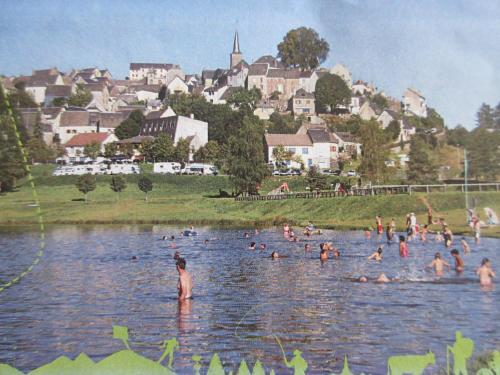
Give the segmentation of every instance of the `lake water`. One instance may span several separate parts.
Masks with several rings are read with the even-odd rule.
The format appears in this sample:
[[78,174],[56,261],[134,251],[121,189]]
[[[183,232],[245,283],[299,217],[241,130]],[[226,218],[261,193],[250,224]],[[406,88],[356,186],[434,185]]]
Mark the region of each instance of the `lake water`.
[[[452,260],[443,244],[410,242],[410,258],[400,259],[396,243],[385,248],[383,261],[379,263],[365,260],[377,247],[377,239],[365,240],[361,232],[342,232],[328,231],[297,243],[287,242],[280,229],[262,230],[260,234],[244,239],[242,230],[218,230],[198,228],[198,237],[180,237],[181,228],[161,227],[64,226],[47,229],[45,255],[38,266],[20,283],[0,293],[0,363],[7,363],[27,372],[64,354],[72,358],[83,351],[96,361],[122,348],[124,344],[112,338],[112,324],[129,326],[132,349],[156,361],[162,353],[156,345],[163,340],[177,337],[181,347],[175,354],[174,368],[180,373],[192,373],[192,354],[202,355],[205,368],[213,352],[218,353],[226,368],[235,370],[243,357],[251,367],[258,358],[267,369],[274,368],[277,374],[294,372],[283,366],[282,353],[273,336],[279,336],[289,360],[294,349],[302,350],[311,374],[341,372],[343,355],[348,353],[351,370],[355,373],[385,374],[387,357],[400,354],[423,354],[430,349],[436,354],[437,365],[445,366],[446,345],[452,345],[456,329],[475,341],[477,352],[498,347],[500,328],[500,300],[498,285],[489,290],[480,288],[474,272],[482,257],[489,257],[500,274],[499,240],[483,239],[479,247],[471,243],[472,253],[465,256],[466,270],[461,276],[449,271],[440,279],[422,269],[439,250],[451,264]],[[29,265],[38,250],[38,232],[4,230],[0,231],[0,280],[8,280]],[[171,241],[162,241],[162,235],[176,235],[177,248],[187,260],[188,269],[194,277],[194,300],[180,305],[176,298],[177,274],[172,256]],[[319,242],[333,241],[345,256],[322,263],[319,259]],[[374,279],[381,271],[404,280],[384,285],[356,283],[352,280],[362,274]],[[247,250],[250,241],[268,244],[265,252]],[[273,249],[289,257],[273,261],[268,256]],[[313,253],[304,253],[304,243],[312,244]]]

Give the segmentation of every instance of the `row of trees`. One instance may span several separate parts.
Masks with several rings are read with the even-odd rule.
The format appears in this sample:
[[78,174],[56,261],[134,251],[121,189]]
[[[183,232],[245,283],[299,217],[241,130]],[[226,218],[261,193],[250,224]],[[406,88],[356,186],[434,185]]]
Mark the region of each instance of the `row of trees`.
[[[85,195],[85,202],[88,203],[88,194],[96,189],[97,184],[96,177],[90,174],[86,174],[79,177],[76,183],[76,188]],[[110,183],[110,189],[118,194],[118,201],[121,192],[125,190],[127,186],[125,178],[121,176],[112,176]],[[138,181],[137,185],[140,190],[145,193],[145,200],[148,201],[148,194],[153,188],[153,182],[149,178],[145,177],[141,177]]]

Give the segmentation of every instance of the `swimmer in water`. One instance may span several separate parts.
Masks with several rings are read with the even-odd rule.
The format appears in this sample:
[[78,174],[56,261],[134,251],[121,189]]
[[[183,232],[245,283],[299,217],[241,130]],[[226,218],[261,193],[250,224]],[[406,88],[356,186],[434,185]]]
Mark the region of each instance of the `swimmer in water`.
[[288,256],[279,255],[279,253],[275,251],[273,251],[270,256],[273,259],[283,258],[287,258]]
[[313,250],[312,249],[310,245],[311,244],[305,244],[304,249],[305,252],[309,252]]
[[405,237],[403,236],[399,236],[399,252],[401,257],[408,257],[409,254],[408,247],[407,243],[405,241]]
[[438,243],[443,241],[443,237],[439,231],[437,231],[436,234],[435,238],[435,242],[437,242]]
[[186,262],[184,258],[179,258],[176,263],[177,270],[179,274],[179,279],[177,289],[178,287],[178,295],[179,300],[190,299],[192,295],[193,284],[191,275],[186,270]]
[[131,257],[131,260],[138,260],[138,257],[134,255],[134,256]]
[[180,259],[180,252],[178,251],[177,250],[174,254],[173,259],[176,260],[176,261]]
[[209,242],[209,240],[207,239],[206,240],[205,238],[204,243],[206,246]]
[[254,233],[255,235],[259,235],[259,230],[257,229],[255,229]]
[[445,225],[444,228],[443,232],[443,236],[445,243],[445,245],[447,248],[451,246],[452,244],[453,239],[453,235],[450,229]]
[[259,247],[260,251],[265,251],[267,247],[266,244],[262,243],[261,243]]
[[386,229],[386,234],[387,242],[390,243],[393,241],[394,233],[393,227],[389,224],[387,224]]
[[426,224],[421,228],[420,233],[421,241],[425,242],[427,238],[428,229],[428,225]]
[[465,238],[466,237],[462,237],[460,242],[462,246],[464,253],[465,254],[469,253],[470,251],[470,247],[467,242]]
[[365,283],[369,281],[368,280],[367,277],[363,276],[360,277],[356,280],[361,283]]
[[364,233],[365,238],[366,240],[370,240],[371,236],[371,233],[370,228],[365,228]]
[[320,260],[325,261],[323,260],[328,260],[328,251],[324,248],[322,248],[320,252]]
[[381,273],[375,282],[378,283],[389,283],[391,280],[383,273]]
[[250,237],[248,233],[246,232],[244,232],[244,238],[249,238]]
[[488,286],[492,285],[492,278],[497,277],[492,269],[491,261],[487,258],[483,258],[481,265],[476,271],[476,273],[479,277],[481,286]]
[[464,262],[462,258],[461,258],[458,250],[456,249],[454,249],[449,253],[454,257],[455,261],[455,270],[458,272],[463,272],[464,268]]
[[435,255],[434,260],[425,267],[428,268],[434,268],[435,270],[436,275],[441,276],[442,276],[444,271],[444,267],[448,267],[449,270],[452,267],[447,262],[443,260],[441,255],[438,251]]
[[375,252],[366,259],[370,260],[381,261],[382,259],[382,246],[379,246],[376,252]]
[[248,249],[251,250],[256,250],[256,244],[255,242],[251,242]]

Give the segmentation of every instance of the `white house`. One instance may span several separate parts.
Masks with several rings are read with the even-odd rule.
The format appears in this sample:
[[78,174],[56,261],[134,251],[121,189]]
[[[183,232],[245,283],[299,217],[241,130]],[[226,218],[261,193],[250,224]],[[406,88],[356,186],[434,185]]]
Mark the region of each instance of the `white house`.
[[385,109],[378,117],[377,120],[381,125],[383,129],[387,128],[390,123],[395,120],[398,120],[399,117],[397,113],[389,109]]
[[339,76],[343,79],[347,86],[351,89],[353,84],[352,77],[352,75],[348,68],[342,64],[338,63],[330,69],[330,74],[334,74]]
[[180,77],[176,76],[167,84],[167,91],[171,94],[183,93],[188,94],[189,92],[189,87]]
[[161,89],[161,85],[155,85],[141,85],[130,87],[130,91],[135,93],[136,96],[138,101],[141,101],[146,102],[149,100],[153,100],[158,98],[158,95]]
[[359,113],[358,113],[362,120],[369,120],[373,118],[377,119],[378,115],[378,109],[374,104],[367,100],[360,106]]
[[254,111],[254,114],[262,120],[269,120],[270,116],[275,112],[275,105],[272,104],[270,100],[262,100],[258,102]]
[[305,90],[301,88],[295,94],[291,99],[293,115],[297,117],[301,115],[310,116],[315,115],[315,98],[314,94],[310,93]]
[[104,152],[104,148],[106,144],[111,143],[118,141],[118,138],[114,134],[106,133],[84,133],[75,135],[67,142],[64,145],[66,152],[64,159],[68,162],[72,163],[85,160],[84,152],[85,146],[89,145],[93,143],[98,143],[100,146],[100,153]]
[[64,85],[64,81],[62,76],[56,68],[50,68],[52,69],[40,70],[34,70],[32,74],[28,79],[25,86],[25,91],[29,93],[37,104],[41,104],[45,102],[46,89],[48,85]]
[[376,90],[375,87],[374,87],[361,80],[357,80],[352,86],[352,91],[353,95],[362,95],[375,94]]
[[404,93],[403,98],[403,108],[406,114],[414,115],[420,117],[427,118],[427,110],[426,99],[416,90],[411,88],[407,88]]
[[203,95],[208,102],[215,104],[224,104],[225,100],[221,99],[225,92],[228,90],[229,86],[226,85],[221,87],[217,86],[212,86],[207,88],[203,91]]
[[131,63],[129,71],[129,79],[133,81],[145,79],[148,85],[157,85],[166,84],[175,78],[175,76],[179,76],[183,80],[185,79],[185,75],[179,65],[173,64],[151,63]]

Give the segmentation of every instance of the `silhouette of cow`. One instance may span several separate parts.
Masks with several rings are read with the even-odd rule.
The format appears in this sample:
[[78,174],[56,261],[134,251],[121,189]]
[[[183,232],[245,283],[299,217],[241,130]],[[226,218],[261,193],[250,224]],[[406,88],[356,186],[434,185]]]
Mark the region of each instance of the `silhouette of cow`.
[[429,353],[422,355],[413,355],[397,356],[393,356],[388,359],[387,370],[387,375],[402,375],[406,374],[417,375],[421,375],[427,366],[435,364],[435,356],[433,352],[429,351]]

